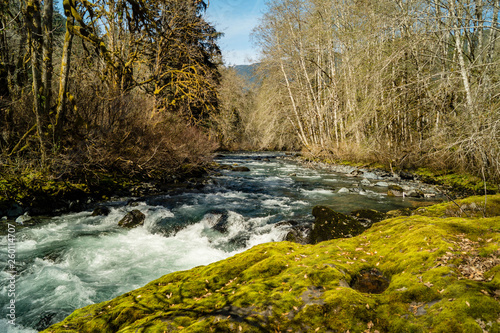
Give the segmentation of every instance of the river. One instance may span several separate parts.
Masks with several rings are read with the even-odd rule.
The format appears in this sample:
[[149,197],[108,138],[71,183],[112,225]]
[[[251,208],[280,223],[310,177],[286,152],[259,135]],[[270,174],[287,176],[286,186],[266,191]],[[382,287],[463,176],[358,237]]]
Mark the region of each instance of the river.
[[[168,273],[207,264],[224,259],[260,243],[283,240],[288,227],[276,222],[291,220],[312,220],[311,211],[314,205],[325,204],[338,211],[346,213],[357,209],[368,208],[384,211],[412,206],[409,199],[387,197],[387,188],[374,186],[360,191],[360,178],[333,173],[325,170],[305,168],[296,162],[282,159],[283,154],[269,153],[244,153],[221,156],[216,160],[222,164],[247,166],[250,172],[222,171],[203,188],[187,190],[181,193],[141,198],[122,198],[107,202],[110,212],[108,216],[91,216],[91,210],[49,218],[41,218],[36,226],[23,228],[16,224],[15,241],[16,270],[18,274],[15,284],[15,298],[9,297],[9,291],[12,287],[8,265],[7,234],[0,237],[2,249],[0,261],[5,266],[0,275],[0,332],[35,332],[63,319],[75,309],[94,303],[105,301],[141,286]],[[146,215],[145,225],[129,230],[118,227],[117,223],[125,214],[136,208]],[[16,327],[9,325],[7,316],[11,299],[15,300]],[[357,189],[348,193],[338,193],[340,188]]]

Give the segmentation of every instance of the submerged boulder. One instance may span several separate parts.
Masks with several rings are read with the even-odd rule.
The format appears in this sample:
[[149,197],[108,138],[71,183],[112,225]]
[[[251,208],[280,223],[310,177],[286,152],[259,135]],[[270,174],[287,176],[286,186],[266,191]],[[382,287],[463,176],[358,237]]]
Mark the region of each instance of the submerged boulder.
[[100,207],[96,207],[92,213],[91,216],[105,216],[109,215],[110,211],[110,209],[108,207],[104,206],[98,206]]
[[233,168],[233,166],[225,164],[221,164],[220,166],[219,164],[219,169],[224,170],[232,170]]
[[309,238],[311,230],[311,223],[306,222],[290,221],[282,222],[277,225],[288,225],[289,227],[288,231],[284,239],[284,240],[304,245],[309,244]]
[[314,206],[312,213],[315,219],[310,235],[310,243],[313,244],[331,239],[351,237],[355,236],[363,232],[365,228],[360,222],[353,218],[344,214],[335,211],[325,206]]
[[133,228],[140,225],[143,225],[145,220],[145,215],[140,211],[136,209],[134,209],[125,215],[118,223],[119,227],[129,228]]
[[237,166],[232,168],[232,171],[243,172],[247,172],[251,170],[247,167],[243,166]]
[[228,219],[229,215],[227,211],[221,211],[223,212],[216,213],[214,216],[216,217],[212,227],[211,226],[212,229],[221,233],[224,234],[228,232],[229,224],[229,223]]

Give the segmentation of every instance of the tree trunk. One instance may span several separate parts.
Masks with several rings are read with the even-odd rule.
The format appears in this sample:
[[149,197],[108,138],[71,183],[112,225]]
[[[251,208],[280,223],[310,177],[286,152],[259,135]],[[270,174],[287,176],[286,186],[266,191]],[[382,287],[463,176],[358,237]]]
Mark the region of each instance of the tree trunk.
[[32,85],[33,97],[33,104],[36,121],[37,130],[40,146],[41,164],[45,166],[46,156],[44,133],[45,123],[44,110],[42,102],[42,98],[44,90],[42,81],[41,60],[43,46],[43,42],[41,25],[40,2],[31,0],[27,4],[27,18],[28,30],[30,41],[31,61],[33,81]]
[[50,112],[52,93],[52,83],[53,61],[53,32],[52,34],[53,26],[53,0],[44,0],[43,10],[42,25],[43,39],[44,39],[42,47],[43,49],[43,82],[44,92],[43,96],[44,116],[48,118]]
[[474,107],[469,78],[467,69],[465,64],[463,43],[461,38],[461,34],[460,19],[457,14],[455,6],[455,0],[451,0],[453,1],[449,1],[450,5],[450,14],[452,17],[452,26],[453,34],[455,41],[455,45],[460,67],[460,71],[466,95],[466,100],[468,112],[473,113],[474,111]]
[[56,112],[55,130],[54,134],[56,145],[60,142],[63,126],[64,119],[66,112],[67,90],[69,73],[71,65],[71,54],[73,35],[71,29],[74,23],[74,18],[68,17],[66,23],[66,30],[63,48],[63,53],[61,61],[61,68],[59,84],[59,89],[57,101]]

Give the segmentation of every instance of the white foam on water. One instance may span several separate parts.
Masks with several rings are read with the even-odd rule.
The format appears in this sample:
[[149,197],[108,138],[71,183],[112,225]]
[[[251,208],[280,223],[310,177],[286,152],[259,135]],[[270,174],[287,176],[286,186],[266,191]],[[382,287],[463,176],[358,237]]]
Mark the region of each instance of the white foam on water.
[[304,174],[299,174],[295,177],[299,178],[312,179],[310,180],[315,179],[321,179],[322,177],[321,175],[313,174],[314,175]]
[[333,190],[317,188],[318,189],[310,190],[300,189],[300,192],[306,196],[309,197],[331,196],[335,196],[335,192]]
[[279,208],[290,209],[290,208],[289,204],[290,200],[286,198],[276,198],[274,199],[267,199],[262,201],[262,205],[267,208]]
[[230,192],[224,192],[210,193],[205,196],[205,199],[207,203],[217,203],[226,202],[227,199],[239,199],[243,200],[248,198],[248,196],[246,193],[239,191],[232,191]]
[[36,333],[39,331],[29,328],[27,328],[17,323],[18,321],[16,318],[16,324],[14,325],[10,324],[7,319],[0,319],[0,332],[13,333]]
[[286,235],[288,231],[273,225],[266,225],[256,229],[256,233],[252,233],[250,238],[247,243],[247,249],[257,245],[270,242],[282,241]]

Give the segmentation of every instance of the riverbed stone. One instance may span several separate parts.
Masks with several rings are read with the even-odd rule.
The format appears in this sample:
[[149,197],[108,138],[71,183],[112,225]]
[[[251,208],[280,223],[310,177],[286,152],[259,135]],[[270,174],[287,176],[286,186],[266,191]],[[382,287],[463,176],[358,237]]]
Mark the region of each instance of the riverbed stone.
[[367,179],[371,179],[375,180],[376,179],[380,179],[379,175],[377,175],[377,173],[370,171],[365,171],[363,175],[363,177]]
[[105,216],[109,215],[110,211],[110,210],[108,207],[104,206],[99,206],[94,209],[91,215],[92,216]]
[[229,225],[228,216],[229,216],[227,211],[221,213],[216,222],[213,226],[212,229],[219,232],[223,234],[226,234],[228,231]]
[[313,244],[332,239],[353,237],[363,232],[365,228],[361,223],[352,217],[346,215],[335,211],[325,206],[314,206],[312,213],[315,218],[315,221],[312,227],[310,235],[310,243]]
[[243,166],[237,166],[232,168],[232,171],[243,172],[248,172],[251,170],[247,167]]
[[346,188],[342,188],[337,192],[340,194],[346,193],[350,193],[350,190]]
[[140,211],[136,209],[134,209],[125,215],[118,223],[119,227],[129,228],[133,228],[140,225],[143,225],[145,220],[145,215]]
[[309,238],[311,230],[311,224],[299,223],[295,221],[288,221],[284,223],[291,225],[289,230],[284,239],[284,240],[304,245],[309,244]]
[[413,189],[408,192],[407,196],[414,198],[423,198],[425,195],[421,190],[417,189]]
[[389,185],[387,194],[388,196],[397,197],[403,197],[404,193],[404,189],[400,186],[398,185]]
[[371,186],[371,182],[367,179],[365,178],[361,180],[361,185],[367,186]]
[[23,224],[32,220],[32,218],[27,212],[22,215],[16,218],[16,223],[21,224]]

